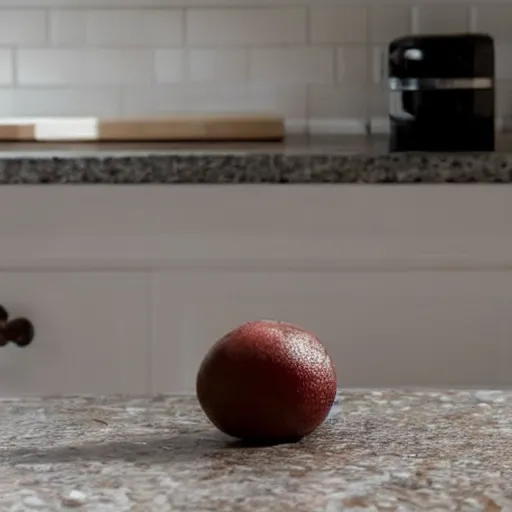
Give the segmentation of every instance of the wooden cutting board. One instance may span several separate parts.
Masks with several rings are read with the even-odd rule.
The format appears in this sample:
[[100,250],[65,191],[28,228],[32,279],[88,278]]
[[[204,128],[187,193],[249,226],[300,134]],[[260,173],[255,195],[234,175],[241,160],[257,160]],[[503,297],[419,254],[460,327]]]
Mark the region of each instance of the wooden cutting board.
[[285,133],[284,121],[281,117],[269,115],[195,115],[193,116],[176,116],[136,119],[104,119],[87,117],[13,118],[0,118],[0,141],[71,141],[75,142],[126,141],[262,141],[283,140]]

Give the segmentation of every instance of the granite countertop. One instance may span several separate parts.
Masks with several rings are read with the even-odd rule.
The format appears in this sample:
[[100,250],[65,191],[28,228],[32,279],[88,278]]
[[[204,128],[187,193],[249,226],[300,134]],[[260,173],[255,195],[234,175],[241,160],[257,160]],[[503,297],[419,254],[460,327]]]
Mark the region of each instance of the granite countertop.
[[410,391],[375,390],[342,392],[326,423],[315,433],[299,443],[265,447],[246,447],[220,434],[207,422],[194,398],[157,396],[152,398],[97,397],[0,400],[0,510],[13,512],[48,511],[75,509],[93,512],[193,511],[252,512],[420,511],[512,511],[512,392],[476,391]]
[[288,138],[285,143],[221,144],[129,144],[54,144],[48,143],[30,144],[24,143],[0,144],[0,184],[235,184],[240,183],[299,184],[322,183],[512,183],[512,136],[503,136],[498,139],[496,153],[429,153],[389,154],[387,138],[383,137],[340,136],[333,138]]

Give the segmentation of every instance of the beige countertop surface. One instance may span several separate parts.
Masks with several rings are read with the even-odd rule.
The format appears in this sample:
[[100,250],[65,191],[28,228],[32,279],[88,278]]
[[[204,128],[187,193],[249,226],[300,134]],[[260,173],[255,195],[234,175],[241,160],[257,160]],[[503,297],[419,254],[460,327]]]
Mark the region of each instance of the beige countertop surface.
[[418,511],[507,512],[512,510],[512,391],[380,390],[362,391],[341,391],[329,418],[315,433],[298,443],[263,447],[244,446],[218,432],[207,420],[194,397],[84,397],[4,399],[0,401],[0,510],[14,512],[76,510],[88,512],[166,512],[171,511],[214,512],[372,512],[379,511],[412,512]]

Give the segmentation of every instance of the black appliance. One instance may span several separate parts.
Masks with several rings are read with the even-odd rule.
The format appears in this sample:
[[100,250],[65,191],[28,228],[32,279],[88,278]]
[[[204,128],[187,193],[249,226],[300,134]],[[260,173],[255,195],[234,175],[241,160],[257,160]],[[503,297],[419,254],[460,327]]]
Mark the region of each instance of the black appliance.
[[389,113],[391,128],[390,151],[495,151],[495,74],[494,43],[492,38],[485,34],[455,34],[450,35],[418,35],[402,37],[391,42],[389,49],[389,79],[390,109]]

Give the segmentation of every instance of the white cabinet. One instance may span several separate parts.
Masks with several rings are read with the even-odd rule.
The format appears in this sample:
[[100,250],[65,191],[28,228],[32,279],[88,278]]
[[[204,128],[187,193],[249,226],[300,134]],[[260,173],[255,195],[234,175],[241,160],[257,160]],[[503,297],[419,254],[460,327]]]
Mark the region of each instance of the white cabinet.
[[512,360],[512,323],[509,318],[512,301],[512,272],[424,271],[356,272],[216,271],[201,271],[156,273],[153,278],[153,390],[158,391],[193,391],[197,367],[211,344],[236,325],[249,320],[274,319],[296,323],[315,332],[326,345],[338,368],[340,386],[466,386],[489,387],[511,385],[510,364]]
[[129,393],[193,391],[196,369],[207,348],[226,331],[247,320],[268,317],[296,322],[319,334],[338,365],[341,386],[512,386],[512,321],[509,314],[512,301],[512,188],[505,185],[407,185],[273,186],[253,184],[231,186],[0,186],[0,301],[13,316],[28,316],[37,328],[33,345],[23,350],[13,346],[0,347],[0,395],[64,393]]
[[12,317],[25,316],[32,321],[35,328],[35,339],[29,347],[21,348],[11,344],[0,348],[0,396],[14,396],[24,394],[77,394],[110,393],[140,393],[149,390],[149,356],[147,282],[143,273],[111,272],[0,272],[0,302]]

